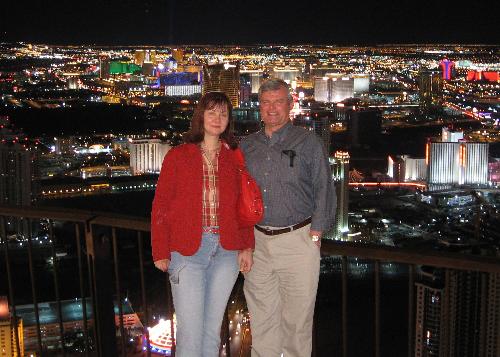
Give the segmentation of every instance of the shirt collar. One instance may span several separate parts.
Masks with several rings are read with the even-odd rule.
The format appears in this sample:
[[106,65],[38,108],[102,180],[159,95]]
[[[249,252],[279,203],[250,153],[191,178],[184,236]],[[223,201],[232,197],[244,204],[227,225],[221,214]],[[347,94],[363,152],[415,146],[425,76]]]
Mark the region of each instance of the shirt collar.
[[292,125],[291,121],[288,121],[287,123],[277,130],[273,132],[271,137],[270,138],[266,135],[264,127],[261,131],[261,135],[272,145],[283,140],[283,138],[285,138],[287,133],[289,129]]

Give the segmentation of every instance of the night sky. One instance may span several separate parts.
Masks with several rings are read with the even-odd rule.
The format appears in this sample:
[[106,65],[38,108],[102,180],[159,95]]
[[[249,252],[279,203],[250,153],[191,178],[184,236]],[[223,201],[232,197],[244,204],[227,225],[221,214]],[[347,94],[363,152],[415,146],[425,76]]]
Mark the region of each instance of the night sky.
[[261,43],[318,44],[343,44],[440,43],[499,44],[498,19],[498,1],[471,0],[466,6],[459,6],[459,1],[399,1],[375,0],[369,3],[353,0],[318,1],[312,0],[294,1],[180,0],[31,0],[5,0],[0,7],[0,41],[22,41],[55,44],[148,45],[190,44],[257,44]]

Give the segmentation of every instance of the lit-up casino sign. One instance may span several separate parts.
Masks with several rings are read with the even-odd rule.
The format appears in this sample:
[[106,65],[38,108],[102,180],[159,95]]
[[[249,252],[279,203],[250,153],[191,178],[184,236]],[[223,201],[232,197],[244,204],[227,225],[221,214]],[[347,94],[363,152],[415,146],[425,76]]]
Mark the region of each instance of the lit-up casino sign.
[[[173,341],[171,334],[171,321],[161,319],[159,323],[153,327],[148,328],[149,332],[150,342],[150,346],[151,352],[168,356],[171,356]],[[146,351],[147,349],[147,340],[144,335],[143,342],[143,350]],[[174,338],[175,340],[176,330],[175,317],[174,320]]]

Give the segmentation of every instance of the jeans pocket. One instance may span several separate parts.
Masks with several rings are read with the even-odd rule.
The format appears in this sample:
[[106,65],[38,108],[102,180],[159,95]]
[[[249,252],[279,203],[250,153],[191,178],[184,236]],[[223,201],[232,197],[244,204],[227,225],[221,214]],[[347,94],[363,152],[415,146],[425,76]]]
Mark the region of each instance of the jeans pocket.
[[172,252],[171,257],[171,261],[168,268],[169,279],[172,285],[173,284],[178,284],[179,282],[179,276],[180,272],[186,265],[185,259],[184,258],[181,254],[176,252]]

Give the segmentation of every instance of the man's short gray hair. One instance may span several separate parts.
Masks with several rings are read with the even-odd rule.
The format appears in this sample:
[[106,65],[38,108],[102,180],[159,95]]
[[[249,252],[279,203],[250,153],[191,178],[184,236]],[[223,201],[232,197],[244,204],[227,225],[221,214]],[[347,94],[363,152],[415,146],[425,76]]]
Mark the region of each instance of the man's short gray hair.
[[290,88],[288,84],[283,80],[276,78],[269,78],[262,83],[259,89],[258,94],[259,101],[260,103],[262,92],[281,90],[279,89],[284,88],[286,89],[288,94],[287,97],[289,103],[293,103],[293,98],[290,92]]

